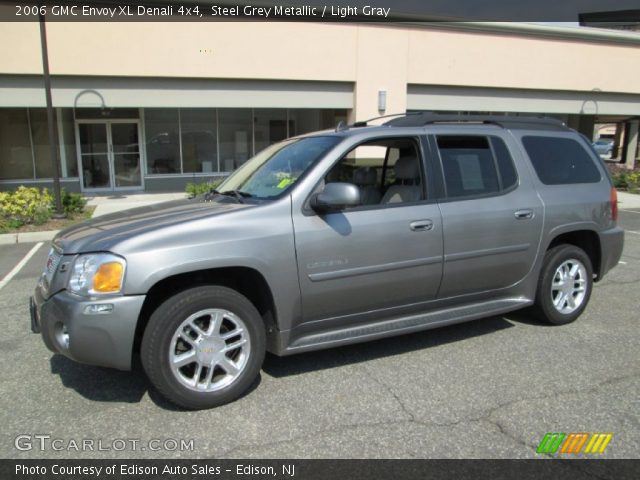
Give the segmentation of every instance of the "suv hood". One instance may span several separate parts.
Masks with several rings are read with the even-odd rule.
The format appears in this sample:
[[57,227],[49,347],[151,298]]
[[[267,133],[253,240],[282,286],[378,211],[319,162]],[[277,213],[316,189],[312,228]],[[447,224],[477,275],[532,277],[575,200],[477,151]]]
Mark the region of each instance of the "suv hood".
[[250,208],[256,205],[213,201],[204,201],[202,197],[192,199],[176,200],[148,206],[140,207],[98,217],[86,221],[63,230],[55,237],[53,243],[66,254],[101,251],[107,251],[114,245],[123,240],[161,228],[241,209]]

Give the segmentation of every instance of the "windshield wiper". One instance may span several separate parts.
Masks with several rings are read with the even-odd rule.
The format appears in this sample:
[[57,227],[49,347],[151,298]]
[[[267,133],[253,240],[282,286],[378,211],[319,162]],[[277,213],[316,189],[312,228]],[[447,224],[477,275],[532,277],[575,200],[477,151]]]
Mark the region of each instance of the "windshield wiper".
[[[207,201],[211,201],[214,195],[220,194],[220,192],[214,188],[211,188],[209,191],[204,194],[204,199]],[[195,194],[194,197],[196,196]]]
[[248,192],[246,192],[239,190],[227,190],[229,191],[219,192],[219,194],[227,196],[232,196],[236,198],[239,202],[240,203],[244,203],[244,199],[254,197],[254,195]]

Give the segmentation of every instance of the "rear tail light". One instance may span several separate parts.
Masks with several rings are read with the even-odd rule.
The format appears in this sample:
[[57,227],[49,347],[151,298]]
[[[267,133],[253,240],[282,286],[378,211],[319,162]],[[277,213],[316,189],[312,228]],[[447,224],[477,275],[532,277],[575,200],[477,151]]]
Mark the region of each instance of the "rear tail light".
[[610,194],[611,216],[613,221],[616,222],[618,217],[618,206],[617,193],[616,189],[612,186]]

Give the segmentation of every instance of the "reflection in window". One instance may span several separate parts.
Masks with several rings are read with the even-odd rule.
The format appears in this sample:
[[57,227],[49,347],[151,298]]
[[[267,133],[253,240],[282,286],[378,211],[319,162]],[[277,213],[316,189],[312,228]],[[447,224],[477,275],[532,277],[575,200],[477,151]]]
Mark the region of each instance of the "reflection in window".
[[255,137],[255,154],[272,144],[285,139],[288,137],[287,120],[287,113],[286,109],[254,109]]
[[218,171],[217,148],[216,121],[216,114],[215,109],[181,109],[180,114],[182,145],[183,173],[213,172]]
[[154,174],[181,173],[180,162],[179,135],[179,125],[178,109],[145,109],[145,129],[147,161],[147,173]]
[[73,110],[69,108],[64,108],[58,111],[61,112],[60,123],[62,130],[60,137],[62,140],[61,150],[65,153],[67,173],[67,177],[78,177],[78,167],[76,149],[75,128],[74,123]]
[[36,178],[53,178],[53,165],[51,160],[48,127],[47,114],[46,109],[41,108],[35,109],[29,109],[30,122],[35,161]]
[[499,185],[495,162],[486,137],[476,136],[438,136],[437,141],[442,161],[447,192],[448,197],[461,197],[491,194],[499,191]]
[[33,160],[29,136],[27,113],[27,108],[13,108],[9,109],[0,109],[0,179],[4,180],[11,179],[32,179],[34,175],[33,166]]
[[252,142],[252,109],[218,109],[220,161],[220,170],[226,172],[231,172],[241,165],[253,155]]

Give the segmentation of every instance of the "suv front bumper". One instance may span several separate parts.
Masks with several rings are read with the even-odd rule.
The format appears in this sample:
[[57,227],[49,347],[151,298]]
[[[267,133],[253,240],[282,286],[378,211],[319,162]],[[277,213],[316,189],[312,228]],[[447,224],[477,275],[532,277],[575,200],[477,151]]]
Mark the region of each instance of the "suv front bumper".
[[[60,353],[73,360],[83,363],[125,370],[131,370],[131,359],[137,321],[145,298],[143,295],[114,297],[101,299],[91,299],[78,296],[63,290],[45,300],[39,285],[35,291],[34,296],[30,299],[31,327],[34,332],[41,333],[44,343],[51,351]],[[98,304],[111,306],[111,310],[105,313],[87,313],[87,307]]]

